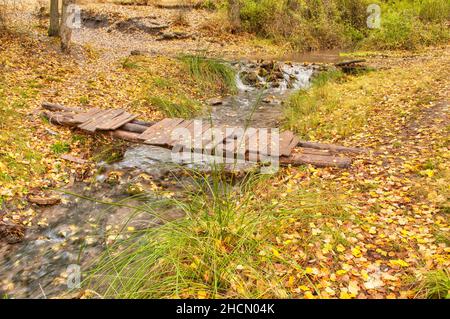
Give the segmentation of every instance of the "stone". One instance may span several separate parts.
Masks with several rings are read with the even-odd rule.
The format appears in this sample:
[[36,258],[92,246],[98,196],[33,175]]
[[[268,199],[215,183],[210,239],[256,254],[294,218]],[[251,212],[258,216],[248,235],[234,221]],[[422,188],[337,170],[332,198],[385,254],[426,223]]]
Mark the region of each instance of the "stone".
[[275,64],[273,61],[263,61],[261,64],[261,68],[263,68],[267,70],[272,70],[274,68]]
[[264,98],[262,100],[263,103],[272,104],[279,104],[279,101],[274,97],[276,96],[269,95],[271,96],[267,96]]
[[264,77],[265,77],[269,74],[267,70],[264,68],[260,68],[258,71],[259,76]]
[[50,197],[46,197],[35,195],[31,195],[28,197],[28,201],[31,203],[43,206],[52,205],[54,205],[60,203],[61,199],[58,197],[54,196]]
[[20,242],[23,241],[25,233],[25,229],[22,225],[18,225],[11,222],[6,222],[0,221],[0,240],[3,239],[6,243],[11,244],[15,244]]
[[131,56],[142,56],[148,54],[148,51],[138,50],[132,50],[130,53]]
[[65,154],[61,155],[61,158],[65,160],[79,164],[86,164],[88,161],[84,159],[73,156],[69,154]]
[[212,98],[207,101],[208,105],[215,106],[223,104],[223,102],[221,98]]
[[257,71],[250,71],[252,72],[245,73],[243,78],[243,82],[248,85],[255,85],[259,82],[258,75],[256,72]]
[[183,39],[187,39],[191,37],[189,34],[182,32],[164,32],[155,40],[160,41],[168,40]]

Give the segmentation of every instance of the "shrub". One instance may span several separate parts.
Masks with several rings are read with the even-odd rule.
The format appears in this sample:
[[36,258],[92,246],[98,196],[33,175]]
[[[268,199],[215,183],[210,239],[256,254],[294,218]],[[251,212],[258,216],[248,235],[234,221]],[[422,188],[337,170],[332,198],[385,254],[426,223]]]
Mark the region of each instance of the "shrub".
[[367,38],[362,41],[361,45],[366,48],[385,49],[406,49],[410,50],[415,49],[423,45],[432,45],[444,42],[449,39],[449,35],[448,30],[440,25],[423,22],[416,13],[418,8],[411,6],[404,10],[400,11],[390,9],[382,14],[381,29],[372,30]]
[[432,22],[443,23],[450,19],[450,2],[446,0],[423,0],[419,13],[419,17],[423,20],[428,22]]
[[240,17],[244,31],[255,33],[256,35],[278,41],[287,41],[297,48],[307,50],[338,48],[343,48],[356,45],[378,49],[414,49],[422,45],[430,45],[444,43],[449,40],[449,32],[446,24],[450,16],[450,3],[445,0],[402,0],[393,2],[389,1],[378,2],[382,9],[382,25],[380,29],[372,30],[367,27],[367,7],[373,1],[363,0],[332,0],[328,1],[312,0],[241,0],[241,6]]

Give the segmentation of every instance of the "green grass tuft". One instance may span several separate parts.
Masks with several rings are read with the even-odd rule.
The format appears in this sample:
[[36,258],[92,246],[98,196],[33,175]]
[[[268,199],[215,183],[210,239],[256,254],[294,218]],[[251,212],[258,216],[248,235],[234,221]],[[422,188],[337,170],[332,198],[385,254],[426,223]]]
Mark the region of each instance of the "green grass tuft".
[[321,87],[323,86],[327,83],[331,81],[337,81],[343,78],[345,75],[342,71],[338,70],[329,70],[327,71],[321,72],[316,75],[312,80],[312,86],[317,87]]
[[424,278],[420,283],[417,289],[418,293],[418,296],[424,297],[430,299],[450,299],[450,274],[448,270],[437,270],[425,274]]
[[56,154],[61,154],[66,153],[70,151],[70,147],[69,143],[65,142],[56,142],[51,146],[51,150]]
[[316,204],[317,198],[311,199],[312,205],[304,204],[298,205],[299,201],[306,202],[316,195],[300,191],[291,195],[292,200],[297,203],[296,208],[284,209],[269,202],[265,202],[255,193],[255,189],[267,184],[267,177],[253,173],[240,180],[226,177],[221,169],[217,168],[209,175],[189,171],[192,180],[186,184],[183,195],[177,199],[172,198],[160,203],[148,202],[144,206],[147,213],[158,216],[154,211],[163,204],[174,210],[182,211],[186,217],[172,221],[165,221],[163,217],[156,217],[164,223],[160,226],[139,231],[133,238],[117,242],[108,248],[103,257],[96,263],[84,284],[86,288],[93,289],[104,297],[123,298],[196,298],[200,297],[217,298],[260,298],[267,297],[284,298],[289,297],[290,293],[283,283],[283,279],[276,275],[276,268],[273,264],[287,264],[296,269],[301,269],[288,255],[283,256],[273,246],[273,235],[293,217],[306,218],[328,204],[323,201]]
[[181,55],[179,58],[187,67],[191,76],[201,83],[208,85],[214,86],[218,85],[223,93],[233,93],[236,89],[235,78],[236,74],[235,70],[225,62],[220,60],[194,55]]
[[135,69],[139,68],[139,64],[135,61],[134,61],[128,57],[124,59],[123,59],[121,63],[122,67],[125,69]]
[[179,97],[176,102],[174,102],[166,98],[162,97],[149,97],[148,100],[151,104],[155,106],[165,115],[169,117],[191,118],[195,116],[199,112],[201,108],[199,104],[192,100],[185,97]]

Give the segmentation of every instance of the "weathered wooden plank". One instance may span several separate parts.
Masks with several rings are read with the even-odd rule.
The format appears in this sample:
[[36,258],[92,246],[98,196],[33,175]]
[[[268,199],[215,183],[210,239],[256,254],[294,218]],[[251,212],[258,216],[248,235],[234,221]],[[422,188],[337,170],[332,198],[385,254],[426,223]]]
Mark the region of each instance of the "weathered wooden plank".
[[295,148],[299,142],[299,138],[296,136],[294,136],[289,146],[288,145],[289,152],[289,156]]
[[73,117],[73,121],[76,122],[83,123],[89,120],[93,117],[101,112],[105,111],[104,110],[96,108],[90,110],[89,111],[78,114]]
[[115,118],[125,112],[123,111],[125,110],[117,109],[111,109],[113,110],[108,110],[98,114],[90,120],[80,125],[79,128],[87,131],[94,132],[96,131],[97,127],[102,125],[110,121],[110,120]]
[[282,132],[279,136],[279,154],[283,156],[289,156],[293,148],[292,145],[292,141],[295,137],[293,132],[289,131],[284,131],[286,132]]
[[296,145],[298,146],[307,148],[311,148],[324,150],[328,150],[335,153],[353,153],[357,154],[362,153],[366,153],[370,151],[368,149],[360,148],[347,147],[339,145],[318,143],[312,142],[301,141]]
[[158,145],[166,145],[170,142],[172,130],[177,127],[177,125],[184,121],[183,120],[179,118],[175,118],[170,121],[171,122],[168,121],[162,125],[158,131],[154,132],[152,136],[145,140],[146,145],[147,144]]
[[351,165],[351,159],[347,157],[334,156],[328,155],[318,155],[297,153],[287,157],[280,157],[280,163],[285,165],[287,164],[298,165],[305,164],[309,164],[313,165],[317,167],[331,167],[346,168]]
[[129,113],[125,112],[105,122],[100,125],[98,125],[96,129],[101,130],[114,130],[131,121],[137,117],[137,115],[133,115]]
[[94,132],[95,130],[95,124],[98,119],[103,117],[107,115],[112,111],[110,110],[101,110],[101,111],[96,113],[88,118],[82,123],[78,126],[78,128],[89,131],[90,132]]
[[[184,120],[172,130],[169,137],[170,137],[170,141],[168,143],[169,146],[173,147],[176,145],[180,145],[180,141],[184,138],[179,136],[172,136],[174,131],[177,129],[183,129],[190,133],[190,129],[189,128],[193,125],[193,121],[191,120]],[[187,137],[185,136],[184,136],[185,139]]]
[[253,156],[256,154],[261,156],[258,157],[271,155],[272,151],[272,147],[269,144],[271,140],[272,136],[270,129],[265,130],[259,129],[257,129],[256,135],[254,138],[254,142],[250,143],[248,153],[253,155]]
[[[194,128],[192,143],[193,152],[194,151],[199,152],[203,151],[203,147],[204,133],[208,131],[211,127],[210,123],[206,123],[206,124],[202,121],[198,122],[197,121],[197,125]],[[199,129],[200,125],[199,124],[201,123],[201,129]]]
[[237,155],[238,153],[245,157],[245,153],[246,154],[250,146],[251,142],[252,142],[250,138],[257,133],[257,130],[252,128],[244,130],[245,129],[237,127],[232,130],[231,134],[227,134],[226,139],[225,137],[223,149],[226,156]]
[[204,151],[212,155],[213,150],[217,150],[215,149],[221,144],[223,144],[227,137],[232,134],[232,130],[230,133],[230,128],[220,127],[222,128],[216,127],[214,127],[209,129],[204,133],[202,142],[203,148]]
[[192,149],[194,143],[193,138],[195,134],[195,130],[200,126],[201,121],[197,120],[194,120],[185,127],[188,133],[188,134],[178,138],[178,141],[174,142],[177,144],[183,146],[183,148],[187,148]]
[[146,140],[153,136],[153,134],[157,132],[168,123],[170,123],[171,119],[170,118],[166,118],[162,120],[151,126],[145,131],[141,134],[140,135],[140,139],[145,141]]

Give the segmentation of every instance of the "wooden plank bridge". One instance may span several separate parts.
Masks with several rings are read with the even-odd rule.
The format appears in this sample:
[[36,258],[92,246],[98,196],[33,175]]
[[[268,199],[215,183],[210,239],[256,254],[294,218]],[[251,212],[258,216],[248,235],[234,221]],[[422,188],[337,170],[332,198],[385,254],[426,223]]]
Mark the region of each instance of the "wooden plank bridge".
[[[213,127],[206,121],[196,120],[188,120],[177,118],[166,118],[157,122],[145,122],[137,120],[137,116],[120,109],[95,109],[84,110],[48,103],[41,104],[45,110],[43,114],[51,123],[75,127],[88,133],[108,133],[116,137],[130,141],[163,147],[171,149],[181,146],[189,149],[193,152],[212,152],[220,148],[224,153],[215,155],[226,156],[244,154],[248,158],[252,153],[258,161],[265,156],[278,156],[280,164],[290,164],[294,165],[309,164],[320,167],[335,167],[344,168],[350,166],[351,158],[347,155],[364,152],[362,149],[345,147],[336,145],[305,142],[301,141],[290,131],[281,132],[258,128],[251,128],[243,132],[243,128]],[[276,150],[272,145],[275,138],[277,142]],[[185,132],[184,136],[178,132]],[[261,138],[265,134],[266,138]]]

